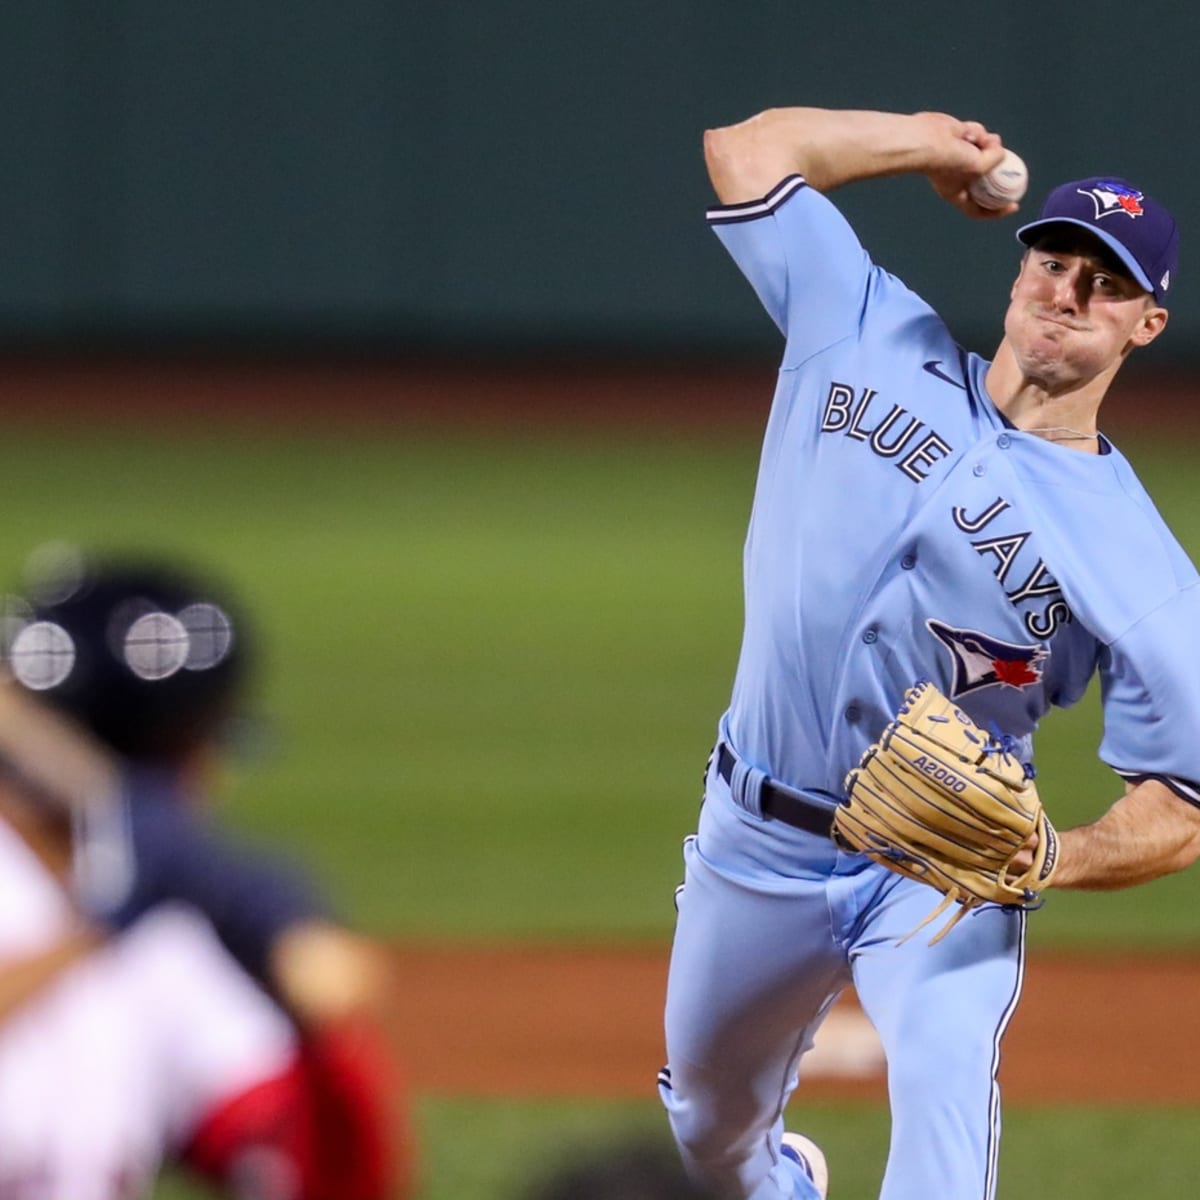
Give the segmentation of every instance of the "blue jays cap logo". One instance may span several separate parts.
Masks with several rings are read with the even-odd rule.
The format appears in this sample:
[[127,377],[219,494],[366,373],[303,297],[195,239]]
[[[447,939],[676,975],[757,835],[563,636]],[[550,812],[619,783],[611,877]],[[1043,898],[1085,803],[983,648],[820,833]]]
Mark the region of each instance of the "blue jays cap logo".
[[1095,216],[1097,220],[1120,213],[1133,218],[1142,216],[1145,211],[1142,204],[1144,197],[1143,193],[1127,185],[1113,181],[1106,180],[1089,187],[1076,189],[1079,194],[1089,197],[1095,205]]
[[973,630],[955,628],[933,619],[928,619],[925,626],[950,651],[953,662],[953,680],[951,686],[951,697],[955,698],[985,687],[1000,686],[1021,689],[1040,682],[1043,674],[1041,665],[1048,652],[1040,644],[1020,645],[1007,642]]

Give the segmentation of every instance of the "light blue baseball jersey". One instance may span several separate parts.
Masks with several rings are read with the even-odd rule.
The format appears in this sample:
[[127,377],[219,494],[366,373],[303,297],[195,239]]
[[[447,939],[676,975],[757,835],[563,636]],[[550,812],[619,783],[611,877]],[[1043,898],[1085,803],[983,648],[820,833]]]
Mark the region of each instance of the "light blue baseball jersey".
[[765,438],[744,559],[745,632],[729,710],[721,723],[736,751],[748,762],[794,788],[841,795],[843,778],[896,710],[907,687],[929,677],[976,719],[1023,739],[1027,755],[1033,730],[1050,706],[1076,703],[1098,670],[1103,699],[1102,759],[1130,781],[1158,777],[1192,803],[1200,803],[1200,592],[1197,574],[1122,455],[1104,438],[1100,455],[1084,454],[1011,427],[986,393],[987,361],[961,350],[937,314],[905,285],[872,262],[849,225],[829,201],[794,175],[759,202],[710,209],[709,221],[785,335],[786,345]]

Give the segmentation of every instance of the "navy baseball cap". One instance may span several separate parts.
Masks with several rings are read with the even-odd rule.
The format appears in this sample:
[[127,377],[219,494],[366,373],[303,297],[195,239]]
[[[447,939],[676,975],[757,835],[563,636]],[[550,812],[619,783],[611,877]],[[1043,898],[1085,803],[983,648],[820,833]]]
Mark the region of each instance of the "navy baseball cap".
[[1052,225],[1068,224],[1086,229],[1111,249],[1141,286],[1153,295],[1157,303],[1165,305],[1169,290],[1174,285],[1178,259],[1178,232],[1175,220],[1163,206],[1125,180],[1110,176],[1101,176],[1067,183],[1055,188],[1046,199],[1038,219],[1018,229],[1016,236],[1026,246],[1032,245],[1043,230]]

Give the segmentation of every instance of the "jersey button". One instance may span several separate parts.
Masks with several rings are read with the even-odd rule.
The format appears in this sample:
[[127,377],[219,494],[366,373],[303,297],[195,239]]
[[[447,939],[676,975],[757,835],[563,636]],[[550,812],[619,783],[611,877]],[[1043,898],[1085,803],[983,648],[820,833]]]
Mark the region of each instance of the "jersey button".
[[1012,439],[1007,433],[1001,433],[997,439],[997,445],[1002,449],[1006,449],[1010,447]]
[[845,719],[851,723],[857,723],[861,715],[861,709],[855,704],[851,704],[845,710]]
[[973,473],[976,477],[980,477],[986,474],[986,466],[982,463],[977,463],[973,468]]
[[914,568],[917,560],[915,554],[906,554],[901,560],[901,565],[903,569],[910,570]]
[[875,629],[868,629],[863,633],[862,638],[863,642],[869,644],[875,643],[878,635]]

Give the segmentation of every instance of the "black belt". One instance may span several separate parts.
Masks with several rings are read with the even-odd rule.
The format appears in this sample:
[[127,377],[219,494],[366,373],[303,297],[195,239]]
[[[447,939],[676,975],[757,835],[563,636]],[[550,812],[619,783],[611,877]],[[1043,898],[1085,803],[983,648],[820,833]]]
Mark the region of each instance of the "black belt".
[[[834,814],[833,807],[826,808],[785,789],[768,779],[764,779],[760,790],[761,810],[764,815],[798,829],[821,836],[830,836]],[[730,784],[737,759],[731,750],[723,742],[719,747],[717,764],[720,777]]]

